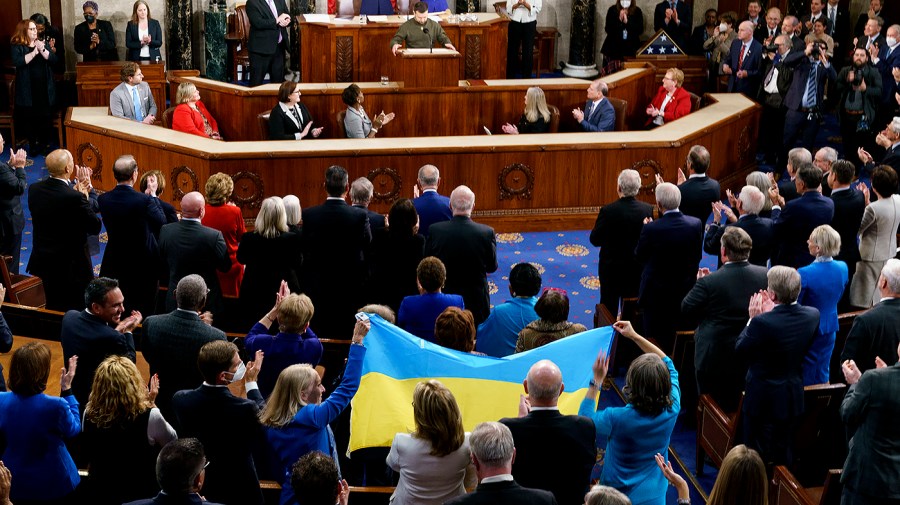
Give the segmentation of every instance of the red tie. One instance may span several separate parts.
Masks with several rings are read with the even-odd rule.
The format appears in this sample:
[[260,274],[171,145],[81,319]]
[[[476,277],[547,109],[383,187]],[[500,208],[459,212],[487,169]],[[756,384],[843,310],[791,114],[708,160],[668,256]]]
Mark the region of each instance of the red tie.
[[738,69],[742,69],[742,65],[744,58],[746,48],[747,47],[742,44],[741,51],[739,57],[738,65]]

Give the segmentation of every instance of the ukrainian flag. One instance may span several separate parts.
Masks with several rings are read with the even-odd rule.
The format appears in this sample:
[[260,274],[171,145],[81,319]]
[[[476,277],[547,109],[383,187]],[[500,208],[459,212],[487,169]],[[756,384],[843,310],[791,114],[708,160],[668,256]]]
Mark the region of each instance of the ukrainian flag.
[[413,391],[418,382],[432,378],[440,381],[452,391],[460,407],[465,430],[470,432],[478,423],[517,416],[520,393],[524,394],[523,382],[531,365],[542,359],[550,359],[561,368],[565,388],[559,402],[560,411],[565,414],[576,414],[593,374],[592,365],[601,349],[608,353],[614,335],[611,327],[598,328],[568,337],[530,351],[503,358],[477,356],[448,349],[414,336],[374,315],[370,315],[371,328],[365,340],[367,351],[363,365],[360,388],[352,401],[350,450],[373,447],[389,447],[396,432],[414,432],[412,401]]

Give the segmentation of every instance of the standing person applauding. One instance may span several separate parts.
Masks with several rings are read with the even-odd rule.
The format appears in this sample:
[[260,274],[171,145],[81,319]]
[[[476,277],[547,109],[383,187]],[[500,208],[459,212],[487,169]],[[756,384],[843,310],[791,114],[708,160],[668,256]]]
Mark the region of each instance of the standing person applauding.
[[133,14],[125,30],[127,53],[127,59],[131,61],[156,60],[161,59],[160,48],[162,41],[162,34],[160,23],[151,17],[148,4],[143,0],[137,0],[133,6]]
[[76,26],[74,32],[74,43],[76,52],[82,55],[84,62],[99,61],[118,61],[118,55],[115,42],[115,33],[110,22],[97,19],[99,12],[99,5],[95,2],[90,0],[83,3],[83,12],[85,21]]
[[29,20],[22,20],[17,25],[12,41],[11,57],[15,68],[15,105],[14,112],[16,124],[29,140],[30,152],[44,154],[46,147],[46,131],[49,124],[50,110],[55,100],[55,89],[52,71],[52,66],[57,60],[57,56],[46,47],[44,41],[38,40],[36,24]]
[[[534,40],[536,33],[537,18],[542,8],[542,0],[506,0],[506,9],[510,20],[508,32],[508,44],[506,78],[511,79],[518,77],[529,80],[532,76]],[[521,46],[521,60],[519,59],[520,53]]]

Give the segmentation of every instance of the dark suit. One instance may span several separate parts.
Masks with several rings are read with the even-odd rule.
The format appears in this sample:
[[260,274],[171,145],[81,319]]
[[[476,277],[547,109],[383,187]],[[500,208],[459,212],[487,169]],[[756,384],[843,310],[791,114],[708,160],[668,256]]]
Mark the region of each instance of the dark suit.
[[99,208],[108,234],[108,243],[105,249],[99,276],[119,279],[119,286],[125,298],[126,313],[136,309],[148,315],[155,311],[155,302],[158,285],[156,277],[146,273],[159,271],[159,251],[156,236],[166,221],[158,199],[139,192],[125,184],[121,184],[98,197]]
[[879,355],[885,362],[890,363],[893,359],[897,352],[897,348],[900,343],[900,298],[891,298],[877,304],[866,312],[856,317],[849,333],[840,358],[842,362],[846,360],[854,360],[862,373],[875,367],[874,358]]
[[[284,75],[284,54],[288,38],[287,28],[279,26],[266,0],[249,0],[246,4],[246,11],[250,24],[250,31],[248,41],[248,47],[250,58],[250,86],[256,86],[262,83],[266,73],[270,73],[270,81],[274,83],[283,81]],[[290,13],[284,0],[273,0],[278,16]]]
[[765,463],[786,464],[790,462],[790,442],[795,418],[803,412],[804,406],[802,368],[804,357],[818,330],[820,315],[817,309],[796,304],[789,305],[779,304],[770,311],[754,317],[741,333],[736,342],[736,354],[747,361],[748,367],[742,411],[746,444],[760,453]]
[[866,503],[895,502],[900,499],[900,452],[897,445],[900,440],[900,424],[896,421],[900,410],[900,368],[895,355],[885,361],[894,364],[885,368],[866,372],[855,385],[850,386],[841,404],[841,416],[851,436],[850,451],[844,465],[841,480],[845,492],[849,491],[863,499],[851,503]]
[[[5,353],[9,352],[11,350],[13,343],[13,336],[9,327],[1,313],[0,314],[0,352]],[[6,384],[3,375],[3,368],[1,363],[0,365],[0,392],[3,392],[7,390]]]
[[206,307],[214,314],[220,314],[222,310],[222,294],[216,271],[227,272],[231,267],[231,262],[223,236],[220,231],[204,226],[199,221],[183,219],[181,221],[163,226],[160,233],[159,245],[161,258],[169,279],[166,301],[166,308],[171,311],[176,308],[175,291],[178,282],[184,277],[190,274],[198,274],[203,278],[209,290]]
[[[75,26],[74,33],[74,45],[76,53],[81,54],[84,62],[103,61],[118,61],[118,54],[116,49],[115,32],[110,22],[98,19],[94,30],[90,30],[87,20]],[[97,33],[100,41],[98,45],[92,50],[90,48],[91,41],[90,40],[93,33]],[[61,60],[65,56],[61,54]]]
[[834,23],[830,23],[829,12],[830,7],[826,1],[823,11],[824,15],[829,19],[829,23],[826,29],[826,33],[832,37],[836,46],[836,53],[846,53],[852,37],[850,29],[850,16],[848,8],[841,5],[837,6]]
[[670,351],[679,321],[681,301],[693,286],[702,254],[703,226],[697,218],[685,215],[678,211],[669,211],[656,220],[644,225],[635,252],[636,260],[644,265],[639,292],[639,304],[644,310],[644,330],[649,336],[658,340],[664,351]]
[[159,374],[160,380],[159,394],[156,399],[156,403],[166,419],[173,420],[174,416],[171,406],[172,397],[177,391],[196,388],[202,383],[203,379],[197,366],[197,360],[200,349],[204,344],[216,340],[225,340],[225,333],[202,322],[196,312],[176,309],[171,313],[147,317],[143,322],[142,354],[149,364],[150,375]]
[[[761,18],[759,23],[755,27],[753,35],[754,39],[758,41],[761,45],[765,44],[765,40],[770,37],[769,29],[766,21],[764,18],[764,13],[761,13],[759,17]],[[774,28],[774,35],[771,36],[774,43],[774,38],[781,34],[781,26],[779,25]]]
[[161,492],[155,498],[137,500],[124,505],[219,505],[221,504],[203,500],[200,495],[196,493],[183,495],[168,495]]
[[47,309],[66,310],[84,307],[84,290],[93,277],[92,266],[87,247],[87,236],[98,234],[101,228],[101,220],[91,208],[91,204],[82,194],[69,187],[67,183],[58,179],[48,178],[30,186],[28,192],[28,203],[33,225],[33,247],[27,268],[27,272],[42,278],[47,300]]
[[[292,114],[286,112],[282,109],[281,104],[276,104],[270,113],[269,124],[269,140],[296,140],[296,134],[301,133],[308,123],[312,121],[311,115],[307,107],[301,102],[297,102],[296,107],[299,111],[300,119],[299,126]],[[305,138],[312,138],[312,134],[310,129],[310,133]]]
[[134,362],[136,358],[135,344],[131,333],[121,333],[98,317],[84,310],[70,310],[63,316],[60,338],[65,364],[72,355],[78,355],[78,370],[72,382],[72,390],[83,412],[91,391],[95,371],[105,358],[112,355],[124,356]]
[[772,259],[772,265],[782,265],[798,268],[805,266],[815,260],[809,253],[807,241],[811,233],[817,226],[831,223],[834,215],[834,205],[833,201],[814,190],[808,190],[798,198],[787,203],[782,211],[774,210],[772,215],[774,222],[776,249]]
[[[879,56],[879,61],[875,65],[882,77],[882,90],[893,90],[895,83],[892,73],[892,68],[896,67],[900,67],[900,45],[896,46],[892,52],[886,42],[880,47]],[[893,93],[883,93],[882,103],[889,106],[897,103]]]
[[900,143],[887,149],[883,158],[879,163],[873,162],[867,163],[861,170],[860,175],[866,174],[870,177],[872,172],[877,165],[887,165],[892,167],[896,171],[900,170]]
[[[802,146],[813,146],[818,129],[819,119],[814,113],[822,111],[825,86],[829,80],[834,82],[837,76],[834,66],[829,64],[826,69],[821,62],[812,63],[803,50],[790,52],[784,59],[783,66],[793,68],[793,77],[791,85],[788,89],[783,102],[787,110],[785,118],[784,139],[784,149],[788,150],[794,147],[797,139],[802,135]],[[815,67],[815,75],[816,89],[814,103],[808,107],[803,104],[808,81]]]
[[514,481],[505,481],[481,484],[471,493],[459,496],[445,503],[445,505],[556,505],[557,502],[553,494],[547,491],[522,487]]
[[620,298],[637,296],[642,267],[637,261],[634,254],[643,224],[644,218],[652,216],[652,206],[633,197],[623,197],[613,203],[601,207],[590,235],[591,244],[600,248],[598,267],[601,301],[611,310],[616,310]]
[[385,228],[385,216],[376,212],[370,210],[365,206],[357,204],[353,204],[352,207],[359,208],[366,211],[369,220],[370,226],[370,230],[373,236],[376,232]]
[[464,299],[465,307],[473,313],[476,326],[486,319],[490,311],[489,295],[486,274],[497,271],[496,240],[494,231],[491,227],[474,222],[468,216],[455,216],[449,221],[432,224],[426,243],[424,256],[435,256],[443,262],[448,272],[444,292],[461,295]]
[[711,255],[720,255],[721,239],[727,227],[733,226],[743,229],[750,237],[752,241],[752,248],[750,253],[749,262],[755,265],[766,267],[771,256],[774,245],[774,224],[771,219],[749,214],[745,214],[739,217],[735,223],[729,223],[724,226],[710,223],[704,238],[704,251]]
[[133,61],[139,61],[143,60],[154,61],[158,58],[161,58],[160,48],[163,40],[161,27],[159,21],[152,19],[148,19],[148,34],[152,40],[147,46],[149,49],[149,56],[145,57],[140,56],[142,46],[142,42],[139,37],[139,29],[138,24],[131,22],[127,22],[125,33],[126,49],[126,60]]
[[678,186],[681,193],[681,203],[679,208],[685,215],[695,217],[705,224],[707,221],[712,211],[711,203],[721,200],[721,195],[720,186],[717,181],[707,176],[691,176],[683,183]]
[[[585,494],[589,490],[591,469],[596,461],[595,425],[590,418],[576,415],[563,415],[557,410],[531,411],[527,416],[520,418],[504,418],[499,421],[511,429],[516,449],[516,457],[513,464],[512,473],[516,481],[527,487],[552,491],[558,504],[581,505]],[[565,454],[565,458],[559,458],[559,454]]]
[[[845,262],[848,267],[848,278],[852,280],[856,266],[856,262],[860,260],[860,255],[858,243],[858,234],[865,207],[865,199],[861,192],[851,186],[847,190],[833,191],[830,197],[834,204],[834,215],[830,225],[838,232],[841,238],[840,253],[834,258]],[[849,295],[849,289],[846,289],[842,298],[842,302],[846,303]]]
[[449,197],[441,195],[436,191],[426,190],[417,198],[413,199],[413,203],[419,216],[419,233],[427,238],[431,224],[443,221],[449,221],[452,217],[452,211],[450,207]]
[[584,119],[579,123],[583,131],[588,132],[600,132],[613,131],[615,127],[615,111],[609,100],[604,98],[595,107],[592,101],[586,102],[584,110]]
[[784,199],[786,203],[791,201],[799,197],[800,195],[797,190],[796,186],[795,179],[790,179],[790,180],[778,182],[779,193]]
[[681,304],[682,313],[689,322],[697,325],[695,333],[695,366],[699,393],[711,395],[725,412],[735,412],[743,388],[747,365],[736,358],[735,342],[747,323],[749,301],[751,296],[767,286],[766,268],[744,261],[728,263],[709,275],[698,280]]
[[[860,48],[867,49],[867,45],[869,44],[869,38],[861,33],[858,37],[857,43],[855,47]],[[887,44],[884,35],[880,34],[875,37],[872,43],[877,45],[881,48],[884,48]],[[888,24],[884,26],[887,28]]]
[[22,238],[25,222],[20,196],[24,194],[26,187],[26,176],[24,168],[13,168],[6,163],[0,162],[0,254],[12,256],[12,260],[8,267],[11,274],[18,274],[20,258]]
[[[739,39],[735,39],[732,43],[729,53],[725,62],[731,69],[733,73],[729,75],[728,88],[728,92],[743,93],[752,99],[757,95],[760,83],[760,73],[762,50],[762,45],[757,41],[752,38],[748,45],[748,49],[745,53],[742,62],[740,56],[743,49],[743,42]],[[738,79],[736,75],[739,70],[743,70],[747,71],[747,77]]]
[[202,385],[198,389],[178,391],[172,400],[179,437],[196,437],[202,443],[210,465],[206,470],[206,478],[202,493],[208,499],[230,505],[261,505],[264,501],[259,485],[253,452],[265,444],[263,430],[257,419],[257,412],[266,405],[258,389],[247,391],[248,399],[234,397],[227,387]]
[[684,50],[688,48],[686,44],[692,31],[692,22],[693,18],[691,8],[683,0],[679,0],[676,6],[676,11],[679,23],[672,21],[667,23],[665,19],[665,11],[671,7],[669,0],[664,0],[656,5],[654,12],[654,31],[664,29],[674,42]]
[[364,253],[371,241],[370,225],[366,211],[351,206],[339,199],[328,199],[321,205],[305,209],[303,215],[303,273],[300,280],[303,290],[312,300],[316,308],[311,325],[319,336],[326,338],[350,338],[355,321],[353,317],[357,309],[365,303],[361,287],[365,285],[367,272]]

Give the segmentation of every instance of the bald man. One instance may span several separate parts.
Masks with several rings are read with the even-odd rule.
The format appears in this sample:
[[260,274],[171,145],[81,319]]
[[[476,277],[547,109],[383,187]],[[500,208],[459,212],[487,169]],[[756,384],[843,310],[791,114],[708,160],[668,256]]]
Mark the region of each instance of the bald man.
[[[523,384],[526,396],[520,395],[519,418],[503,418],[499,421],[508,426],[513,435],[516,449],[516,457],[513,463],[512,474],[515,480],[524,487],[548,490],[553,493],[559,505],[580,505],[589,487],[591,470],[596,458],[594,421],[587,417],[561,414],[557,406],[560,394],[564,391],[562,374],[557,365],[549,360],[540,360],[531,367]],[[558,454],[565,454],[566,458],[560,458]]]
[[168,270],[169,279],[166,303],[167,310],[171,311],[176,309],[175,289],[179,280],[190,274],[200,275],[206,283],[209,290],[206,308],[216,316],[222,312],[222,295],[216,271],[227,272],[231,267],[231,261],[227,253],[227,247],[221,232],[202,225],[201,220],[205,213],[205,199],[199,192],[190,192],[181,199],[182,217],[180,221],[163,226],[160,233],[159,245],[161,258]]
[[33,224],[33,247],[27,267],[28,272],[42,279],[47,301],[46,308],[61,311],[84,308],[84,292],[87,285],[93,278],[93,270],[87,247],[87,236],[99,234],[102,222],[92,209],[91,198],[96,205],[96,195],[90,190],[90,174],[83,171],[81,179],[73,189],[69,182],[76,170],[72,154],[63,148],[49,153],[45,161],[50,177],[29,186],[28,205]]
[[753,38],[754,26],[750,21],[744,21],[739,25],[737,37],[732,43],[729,54],[721,69],[723,73],[729,75],[728,92],[742,93],[754,99],[758,92],[760,83],[760,70],[762,59],[762,45]]

